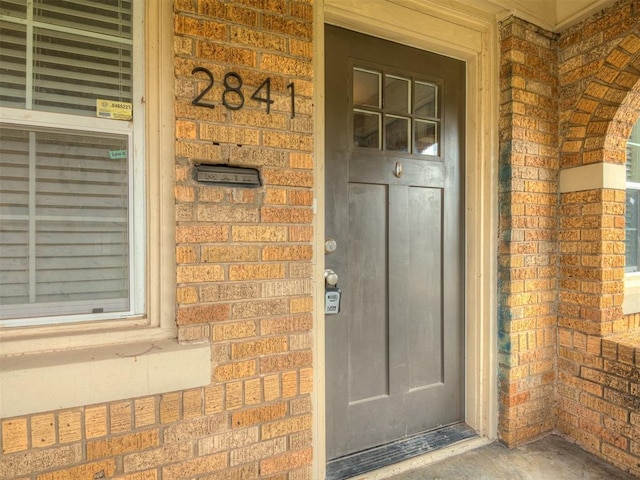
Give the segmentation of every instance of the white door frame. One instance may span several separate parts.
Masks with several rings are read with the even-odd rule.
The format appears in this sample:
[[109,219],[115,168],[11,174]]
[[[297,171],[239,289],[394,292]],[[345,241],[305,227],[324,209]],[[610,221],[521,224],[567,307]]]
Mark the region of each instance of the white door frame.
[[[497,198],[498,106],[499,92],[497,23],[495,18],[476,10],[456,10],[432,0],[315,0],[314,8],[315,191],[316,195],[315,238],[315,267],[314,370],[315,374],[313,439],[314,445],[313,478],[324,479],[326,463],[325,438],[324,263],[324,120],[324,23],[328,23],[425,50],[464,60],[467,64],[465,204],[466,255],[465,304],[466,383],[465,396],[466,423],[479,433],[481,443],[496,439],[498,410],[497,395],[497,264]],[[382,477],[462,450],[458,447],[420,457],[366,476],[370,479]]]

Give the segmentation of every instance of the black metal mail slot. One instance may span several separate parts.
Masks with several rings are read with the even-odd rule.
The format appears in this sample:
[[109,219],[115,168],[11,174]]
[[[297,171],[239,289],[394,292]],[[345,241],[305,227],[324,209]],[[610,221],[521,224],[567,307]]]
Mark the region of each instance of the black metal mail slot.
[[195,168],[195,180],[199,182],[215,185],[234,186],[239,187],[254,188],[262,186],[259,170],[254,168],[239,167],[235,167],[223,165],[197,165]]

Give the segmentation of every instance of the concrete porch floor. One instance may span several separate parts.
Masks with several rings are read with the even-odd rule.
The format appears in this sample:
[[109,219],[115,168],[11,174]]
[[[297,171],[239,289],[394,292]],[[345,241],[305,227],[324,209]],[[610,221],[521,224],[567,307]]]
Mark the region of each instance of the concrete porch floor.
[[588,480],[631,480],[636,478],[583,451],[579,447],[556,435],[548,435],[538,441],[510,450],[498,442],[406,472],[388,477],[388,480],[569,480],[575,479]]

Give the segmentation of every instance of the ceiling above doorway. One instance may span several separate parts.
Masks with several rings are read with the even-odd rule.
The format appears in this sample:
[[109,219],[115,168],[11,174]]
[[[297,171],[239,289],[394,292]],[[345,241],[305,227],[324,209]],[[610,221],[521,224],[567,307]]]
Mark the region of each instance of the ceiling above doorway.
[[550,31],[559,32],[579,22],[590,15],[614,3],[616,0],[434,0],[438,3],[450,6],[458,10],[461,8],[477,10],[485,15],[495,16],[499,20],[508,16],[514,15]]

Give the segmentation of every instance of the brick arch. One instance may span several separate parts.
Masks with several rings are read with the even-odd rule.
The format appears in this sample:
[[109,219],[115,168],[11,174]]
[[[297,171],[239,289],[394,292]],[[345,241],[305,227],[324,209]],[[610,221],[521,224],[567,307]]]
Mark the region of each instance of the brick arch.
[[633,28],[618,42],[598,64],[594,74],[590,77],[583,92],[575,103],[573,110],[563,116],[568,117],[561,131],[560,162],[561,169],[596,163],[607,163],[624,164],[626,141],[637,118],[640,104],[637,91],[640,78],[640,24],[635,24]]
[[[627,139],[640,115],[640,29],[638,2],[622,0],[603,11],[597,18],[588,20],[561,36],[559,55],[565,62],[559,66],[561,88],[560,103],[564,108],[560,115],[564,122],[560,129],[560,161],[561,177],[580,176],[581,180],[567,189],[560,185],[558,245],[559,253],[558,333],[557,431],[571,438],[588,451],[639,476],[640,452],[634,449],[625,434],[635,428],[632,421],[639,414],[636,399],[625,387],[631,380],[628,353],[637,347],[640,315],[624,315],[623,304],[625,293],[625,210],[624,169]],[[583,59],[596,57],[590,73]]]
[[[566,288],[560,288],[558,299],[559,327],[589,335],[606,335],[626,330],[622,307],[624,299],[624,217],[625,194],[620,189],[625,181],[621,177],[614,187],[609,183],[593,190],[578,189],[560,194],[559,260],[561,265],[559,283]],[[605,51],[603,58],[591,65],[594,73],[579,81],[575,71],[560,76],[560,83],[565,85],[561,92],[560,103],[569,107],[559,116],[566,120],[560,129],[560,169],[598,164],[624,165],[626,158],[626,143],[632,129],[640,115],[640,23],[636,22],[628,32],[620,36],[599,48]],[[570,108],[567,99],[578,90],[577,99]],[[595,171],[589,170],[586,176],[598,175]],[[576,70],[584,74],[588,66]],[[601,169],[602,181],[605,175]]]
[[[609,156],[614,157],[619,161],[613,161],[610,163],[626,163],[626,157],[625,146],[635,124],[640,117],[640,77],[630,91],[628,91],[624,99],[617,110],[612,120],[608,123],[608,127],[604,141],[603,149]],[[622,158],[618,157],[622,154]]]

